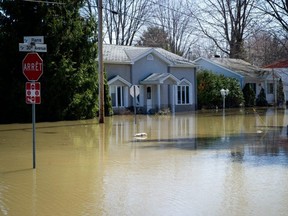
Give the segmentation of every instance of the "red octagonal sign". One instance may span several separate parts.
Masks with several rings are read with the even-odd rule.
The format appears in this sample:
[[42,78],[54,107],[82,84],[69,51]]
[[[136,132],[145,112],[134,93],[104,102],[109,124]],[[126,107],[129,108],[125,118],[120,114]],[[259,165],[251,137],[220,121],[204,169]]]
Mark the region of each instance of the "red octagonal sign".
[[38,81],[38,80],[41,76],[43,72],[43,61],[39,55],[37,54],[39,53],[28,53],[23,60],[22,65],[23,74],[24,74],[26,78],[30,81]]

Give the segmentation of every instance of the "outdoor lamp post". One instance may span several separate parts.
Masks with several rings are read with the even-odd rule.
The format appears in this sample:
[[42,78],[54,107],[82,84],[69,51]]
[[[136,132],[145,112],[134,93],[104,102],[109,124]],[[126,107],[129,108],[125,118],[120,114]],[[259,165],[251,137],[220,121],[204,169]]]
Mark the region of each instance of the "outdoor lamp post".
[[225,108],[225,97],[229,94],[229,90],[227,89],[223,89],[223,87],[220,91],[221,94],[223,98],[223,112]]

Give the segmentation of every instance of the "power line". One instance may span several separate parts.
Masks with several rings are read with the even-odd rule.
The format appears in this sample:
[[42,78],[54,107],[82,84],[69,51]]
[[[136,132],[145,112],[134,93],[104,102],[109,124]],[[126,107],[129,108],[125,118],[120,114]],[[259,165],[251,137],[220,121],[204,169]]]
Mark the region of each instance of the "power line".
[[[148,1],[155,5],[157,5],[167,9],[175,12],[180,13],[183,15],[188,16],[189,18],[193,18],[191,16],[191,14],[186,14],[188,13],[172,8],[167,6],[159,3],[152,0],[146,0]],[[192,11],[191,13],[193,14]]]

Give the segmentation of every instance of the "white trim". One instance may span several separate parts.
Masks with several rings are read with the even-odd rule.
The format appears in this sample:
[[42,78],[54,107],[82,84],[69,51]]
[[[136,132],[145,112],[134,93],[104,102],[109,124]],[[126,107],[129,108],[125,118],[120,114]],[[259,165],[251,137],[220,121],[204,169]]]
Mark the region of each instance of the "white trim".
[[172,88],[172,113],[175,113],[175,96],[174,98],[175,92],[175,85],[173,85]]
[[130,62],[126,61],[104,61],[104,65],[107,64],[122,65],[129,65],[134,64],[132,63],[129,61]]
[[[124,107],[124,101],[122,101],[123,91],[124,86],[111,85],[110,87],[109,85],[109,90],[112,101],[112,108]],[[113,105],[113,99],[112,94],[116,95],[115,96],[114,98],[115,102],[114,100],[115,105]],[[120,101],[119,103],[118,98],[119,98],[118,93],[121,93],[120,94]],[[120,92],[118,92],[118,87],[120,91]],[[118,104],[120,103],[120,105]]]
[[175,83],[177,86],[180,81],[175,76],[170,73],[152,73],[152,74],[148,76],[148,77],[141,81],[140,80],[140,84],[163,84],[166,80],[170,78],[174,80],[177,83]]
[[178,85],[187,85],[192,86],[191,82],[185,78],[183,78],[179,81]]
[[183,64],[185,63],[181,64],[169,65],[169,67],[174,68],[194,68],[195,69],[196,68],[197,70],[198,65],[192,64]]
[[147,55],[146,59],[149,61],[153,61],[154,59],[154,57],[151,53]]
[[161,91],[160,84],[158,84],[157,87],[157,96],[158,106],[158,110],[162,109],[161,108]]
[[120,76],[118,75],[108,81],[108,85],[113,85],[114,82],[119,81],[126,85],[126,86],[131,87],[132,85],[132,84]]
[[[176,95],[175,93],[176,101],[176,105],[191,105],[192,103],[192,84],[188,85],[182,85],[184,84],[175,86],[176,90]],[[181,89],[180,95],[181,93],[181,102],[183,98],[182,97],[182,89],[183,91],[182,87],[186,87],[184,88],[185,93],[184,97],[185,97],[185,103],[181,103],[183,102],[179,103],[178,100],[178,87],[181,87],[180,91]],[[187,86],[188,88],[188,95],[189,103],[186,103],[187,98],[186,97],[187,96],[186,93],[186,88]]]

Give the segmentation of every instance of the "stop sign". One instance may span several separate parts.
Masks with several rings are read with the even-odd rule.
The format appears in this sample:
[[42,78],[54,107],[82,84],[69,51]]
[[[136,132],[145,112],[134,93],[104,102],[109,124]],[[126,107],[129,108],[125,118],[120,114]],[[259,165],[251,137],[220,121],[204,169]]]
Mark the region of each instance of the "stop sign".
[[28,80],[31,81],[38,81],[38,80],[41,76],[43,72],[43,61],[39,55],[37,54],[39,53],[28,53],[25,57],[22,62],[22,67],[23,73]]

